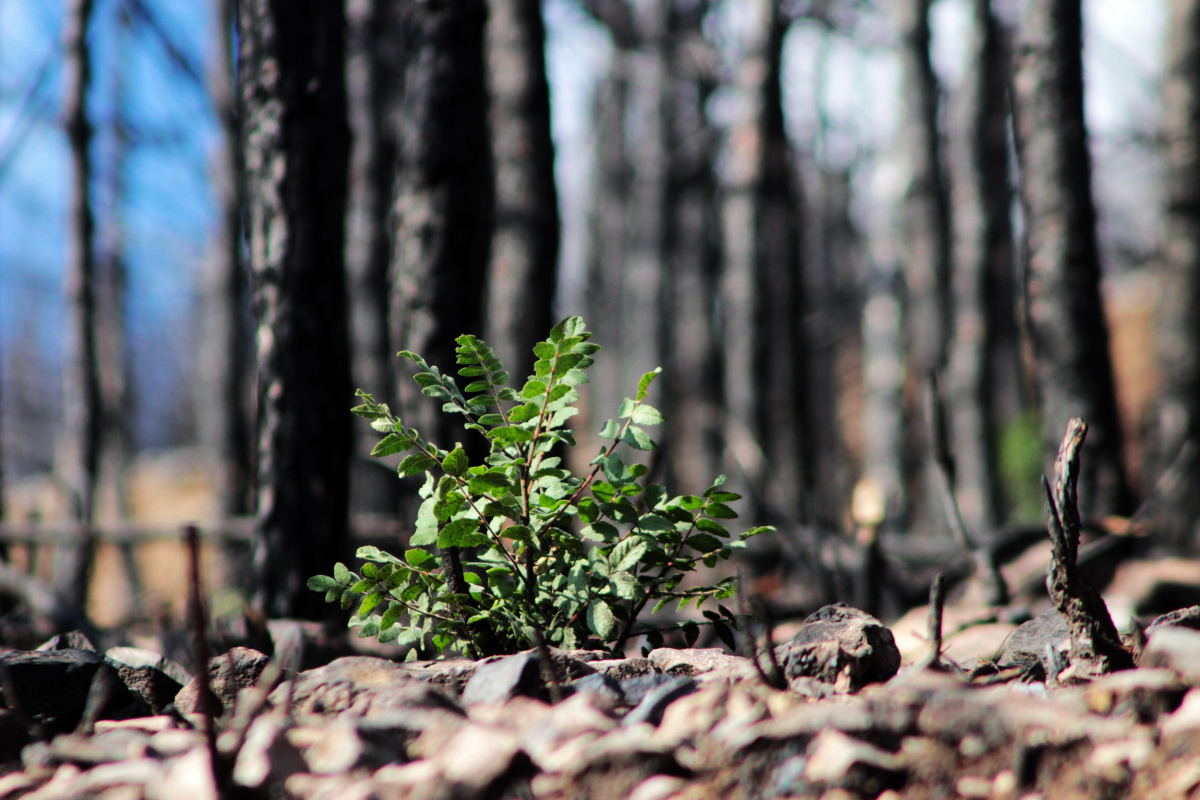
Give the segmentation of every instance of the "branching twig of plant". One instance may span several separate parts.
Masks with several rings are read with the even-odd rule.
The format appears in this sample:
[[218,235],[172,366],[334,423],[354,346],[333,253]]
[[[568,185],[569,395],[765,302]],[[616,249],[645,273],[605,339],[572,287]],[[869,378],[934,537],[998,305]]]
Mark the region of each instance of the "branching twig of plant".
[[1134,667],[1132,657],[1122,644],[1104,601],[1096,590],[1079,571],[1076,564],[1081,526],[1077,498],[1080,451],[1088,430],[1086,423],[1081,418],[1073,418],[1069,422],[1055,462],[1055,478],[1053,490],[1046,478],[1042,478],[1045,513],[1053,551],[1047,578],[1047,587],[1054,605],[1067,621],[1071,635],[1071,659],[1093,661],[1101,674]]

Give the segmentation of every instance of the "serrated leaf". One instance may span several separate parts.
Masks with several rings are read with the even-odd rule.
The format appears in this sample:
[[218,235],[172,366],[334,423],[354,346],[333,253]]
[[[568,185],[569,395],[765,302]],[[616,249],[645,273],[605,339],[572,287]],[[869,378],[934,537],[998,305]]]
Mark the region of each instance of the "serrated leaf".
[[375,564],[371,563],[365,563],[362,567],[362,574],[365,578],[378,579],[378,570]]
[[337,562],[334,567],[334,578],[337,583],[344,585],[350,582],[352,578],[352,574],[343,562]]
[[373,587],[375,582],[373,580],[364,578],[355,583],[348,591],[355,594],[361,594]]
[[372,450],[370,455],[373,457],[383,457],[406,451],[415,446],[416,442],[410,437],[404,434],[398,433],[390,433],[378,442]]
[[532,531],[528,526],[522,525],[511,525],[500,530],[500,536],[506,538],[516,541],[528,544],[532,542]]
[[521,396],[527,399],[532,399],[537,398],[544,394],[546,390],[546,386],[545,382],[535,379],[530,379],[524,386],[521,392]]
[[726,537],[730,536],[727,529],[719,523],[713,520],[701,517],[695,520],[695,527],[699,530],[707,534],[712,534],[713,536]]
[[327,603],[339,602],[344,592],[344,587],[336,586],[327,591],[325,599]]
[[379,605],[383,598],[382,594],[377,592],[368,595],[364,598],[360,606],[358,614],[360,619],[366,619],[369,614]]
[[378,635],[380,631],[378,621],[371,620],[364,623],[358,630],[358,638],[369,638]]
[[510,424],[519,424],[538,417],[541,413],[541,409],[538,404],[530,402],[516,407],[509,411],[508,417]]
[[419,506],[414,532],[407,543],[414,546],[430,546],[436,544],[438,533],[438,521],[435,512],[435,508],[439,502],[437,498],[429,497]]
[[709,502],[706,507],[704,513],[713,518],[722,519],[735,519],[739,516],[731,507],[719,502]]
[[648,543],[641,538],[631,536],[617,543],[613,548],[609,556],[609,560],[613,570],[632,570],[639,562],[648,549]]
[[661,424],[666,421],[662,414],[656,409],[651,406],[644,404],[638,404],[632,412],[631,417],[633,422],[638,425],[656,425]]
[[338,586],[337,582],[333,577],[322,575],[317,575],[309,578],[306,583],[307,588],[313,591],[322,592],[326,592]]
[[512,488],[512,484],[507,476],[499,472],[489,472],[472,477],[467,487],[472,494],[489,494],[493,496],[507,494]]
[[486,545],[490,542],[486,536],[477,532],[480,520],[474,519],[458,519],[450,522],[439,531],[437,542],[439,548],[454,547],[470,547]]
[[381,629],[378,634],[377,639],[381,644],[385,644],[394,641],[398,639],[403,629],[397,626],[388,627],[381,625]]
[[490,392],[491,388],[491,383],[487,380],[483,380],[479,381],[474,381],[466,385],[463,389],[464,393],[473,393]]
[[640,403],[647,395],[649,387],[652,382],[662,371],[662,367],[657,367],[652,371],[644,374],[640,379],[635,400]]
[[446,455],[442,463],[442,469],[449,475],[457,477],[463,475],[469,467],[468,457],[460,443],[456,443],[455,448]]
[[609,575],[610,585],[617,597],[625,600],[632,599],[638,595],[641,589],[641,584],[637,578],[631,573],[626,571],[616,571]]
[[397,471],[400,477],[407,477],[428,471],[437,465],[437,461],[429,455],[424,453],[415,453],[409,455],[402,459],[397,468]]
[[617,528],[610,524],[602,521],[598,521],[584,527],[581,531],[581,535],[587,538],[604,542],[611,542],[619,537],[619,532]]
[[608,605],[602,602],[595,602],[587,608],[587,623],[590,630],[602,640],[607,641],[616,626],[616,619]]
[[631,425],[625,431],[620,438],[622,442],[637,450],[646,451],[652,451],[658,448],[656,444],[641,428]]
[[650,532],[675,532],[675,524],[664,517],[657,514],[646,514],[639,517],[637,526],[639,530]]
[[503,424],[504,420],[502,415],[498,413],[489,413],[481,416],[477,419],[480,425],[489,426],[499,425]]
[[433,559],[435,557],[427,551],[422,549],[414,549],[405,550],[405,559],[408,564],[413,567],[419,567]]
[[509,426],[494,428],[487,433],[487,437],[503,446],[532,441],[533,437],[533,432],[522,428]]
[[610,419],[605,422],[603,427],[599,433],[599,437],[605,439],[615,439],[620,433],[621,425],[617,420]]

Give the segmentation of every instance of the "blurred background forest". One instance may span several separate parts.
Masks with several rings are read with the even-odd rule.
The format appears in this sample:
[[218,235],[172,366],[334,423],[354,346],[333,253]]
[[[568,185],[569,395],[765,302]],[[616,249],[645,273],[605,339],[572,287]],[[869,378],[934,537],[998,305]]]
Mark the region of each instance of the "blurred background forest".
[[675,492],[698,491],[726,472],[746,522],[775,524],[748,566],[781,613],[805,613],[836,598],[894,615],[926,590],[926,571],[996,562],[1040,531],[1040,485],[1070,416],[1090,422],[1080,500],[1096,534],[1136,539],[1139,552],[1191,553],[1199,546],[1200,466],[1195,458],[1200,364],[1200,0],[455,0],[307,0],[0,0],[0,531],[9,548],[0,588],[29,598],[28,573],[41,577],[67,606],[84,607],[93,575],[109,574],[95,618],[113,623],[170,598],[182,575],[168,548],[180,521],[195,518],[210,537],[219,579],[267,615],[317,618],[328,611],[303,582],[368,540],[398,548],[413,516],[415,489],[368,455],[375,436],[348,413],[361,386],[448,447],[455,439],[393,355],[407,348],[449,368],[456,334],[481,334],[519,377],[531,371],[530,349],[562,315],[581,314],[602,346],[577,429],[587,462],[595,433],[649,368],[665,368],[652,400],[667,416],[652,474]]

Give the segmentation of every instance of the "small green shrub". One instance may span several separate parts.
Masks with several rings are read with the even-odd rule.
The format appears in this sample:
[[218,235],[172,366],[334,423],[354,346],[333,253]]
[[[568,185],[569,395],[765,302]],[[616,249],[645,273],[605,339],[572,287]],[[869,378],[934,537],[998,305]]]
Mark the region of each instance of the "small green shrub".
[[[684,587],[683,578],[701,563],[712,567],[766,527],[751,529],[732,542],[724,523],[738,515],[727,505],[739,496],[721,489],[723,475],[701,496],[669,497],[664,486],[642,482],[648,470],[642,463],[625,464],[618,451],[621,445],[643,452],[657,447],[643,427],[663,422],[661,414],[643,401],[659,369],[642,376],[634,398],[624,400],[616,420],[608,420],[599,435],[607,441],[586,476],[571,475],[555,448],[575,446],[574,434],[564,425],[578,412],[576,387],[587,382],[585,373],[598,349],[578,316],[555,325],[547,341],[537,344],[535,372],[519,391],[507,386],[509,376],[491,349],[474,335],[457,338],[458,372],[468,383],[461,392],[454,379],[407,350],[399,354],[417,364],[415,379],[425,394],[443,402],[444,412],[462,415],[465,430],[486,437],[491,449],[483,464],[471,464],[460,442],[448,451],[427,440],[361,390],[363,404],[353,409],[384,436],[372,453],[380,457],[406,453],[397,467],[400,477],[426,475],[410,547],[401,558],[368,546],[359,549],[361,576],[338,562],[332,576],[314,576],[307,585],[347,609],[359,606],[350,623],[361,635],[441,651],[448,646],[471,655],[517,652],[543,640],[560,648],[606,647],[618,653],[630,637],[646,633],[652,645],[661,644],[664,631],[637,621],[644,608],[725,599],[736,593],[735,577],[711,585]],[[734,615],[719,603],[716,610],[704,609],[705,622],[732,648]],[[676,625],[689,645],[697,639],[699,624],[690,620]]]

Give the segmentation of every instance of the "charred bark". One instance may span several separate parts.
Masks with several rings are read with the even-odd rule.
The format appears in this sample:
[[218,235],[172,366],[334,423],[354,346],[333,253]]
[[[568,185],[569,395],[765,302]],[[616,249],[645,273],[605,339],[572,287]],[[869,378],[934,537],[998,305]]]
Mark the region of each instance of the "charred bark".
[[488,0],[489,16],[487,27],[487,72],[490,77],[490,117],[495,178],[495,219],[485,307],[485,337],[518,385],[534,369],[533,345],[542,340],[553,325],[560,230],[554,170],[554,147],[551,135],[550,100],[544,53],[545,31],[540,0]]
[[1050,0],[1024,4],[1016,49],[1015,105],[1028,245],[1028,262],[1025,285],[1028,329],[1034,355],[1047,451],[1052,453],[1059,433],[1073,416],[1086,418],[1092,430],[1092,442],[1080,476],[1080,494],[1086,515],[1126,512],[1129,502],[1107,329],[1100,293],[1101,272],[1095,227],[1096,218],[1091,185],[1091,168],[1084,114],[1081,1],[1077,0]]
[[[1165,153],[1164,183],[1165,205],[1161,267],[1162,302],[1158,340],[1158,355],[1163,388],[1157,411],[1155,451],[1157,456],[1152,473],[1167,474],[1187,442],[1195,443],[1200,433],[1200,354],[1196,351],[1200,338],[1200,3],[1195,0],[1174,0],[1169,5],[1167,61],[1163,90]],[[1195,522],[1200,515],[1200,463],[1194,458],[1184,466],[1180,479],[1167,488],[1158,517],[1165,540],[1175,549],[1197,550]]]
[[67,6],[64,40],[66,54],[64,120],[71,156],[70,239],[66,279],[69,320],[64,385],[64,426],[59,448],[60,469],[80,532],[78,544],[56,548],[54,588],[71,606],[82,607],[86,600],[94,543],[90,527],[93,520],[101,436],[102,411],[99,373],[100,365],[97,340],[95,230],[90,186],[92,167],[89,152],[92,136],[87,96],[91,78],[91,52],[87,38],[93,9],[92,0],[73,0]]
[[[394,192],[392,232],[394,247],[390,271],[392,350],[411,349],[449,374],[455,373],[455,337],[465,333],[483,335],[483,288],[487,272],[493,201],[486,100],[484,46],[486,10],[483,0],[470,0],[449,4],[425,0],[414,0],[401,12],[406,58],[398,144],[398,168]],[[443,447],[450,449],[465,431],[425,395],[406,373],[395,377],[399,416]],[[442,551],[452,592],[467,592],[457,548]],[[463,441],[476,464],[483,455],[476,440]]]
[[344,79],[344,13],[341,3],[312,2],[284,4],[278,0],[242,0],[239,11],[239,87],[242,104],[250,265],[255,281],[255,308],[258,327],[259,411],[257,507],[252,556],[256,577],[254,603],[268,615],[316,617],[326,612],[322,598],[304,588],[307,578],[347,555],[347,477],[352,438],[348,409],[352,403],[345,301],[344,232],[347,132]]
[[1000,524],[1002,504],[996,470],[997,409],[993,401],[997,381],[995,374],[1005,322],[992,298],[1003,291],[1006,276],[1012,272],[1011,195],[1008,172],[1008,122],[1004,43],[989,0],[975,0],[969,71],[955,109],[957,135],[952,143],[952,186],[954,203],[953,336],[951,340],[946,384],[951,408],[951,434],[957,502],[967,527],[984,536]]

